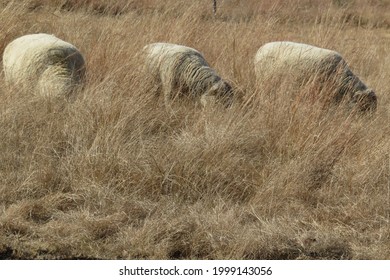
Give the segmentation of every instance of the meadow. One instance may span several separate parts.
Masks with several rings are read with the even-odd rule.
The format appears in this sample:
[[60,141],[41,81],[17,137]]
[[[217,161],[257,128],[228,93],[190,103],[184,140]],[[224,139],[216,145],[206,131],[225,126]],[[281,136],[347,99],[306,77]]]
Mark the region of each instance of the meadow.
[[[112,0],[26,0],[22,1],[0,0],[0,54],[14,38],[31,33],[50,33],[77,46],[85,57],[87,72],[85,88],[79,89],[73,100],[44,98],[5,84],[4,73],[0,77],[0,259],[386,259],[390,259],[390,128],[389,124],[390,60],[390,0],[274,0],[219,0],[216,16],[212,14],[212,0]],[[287,81],[270,81],[264,85],[256,83],[253,61],[257,49],[265,43],[279,40],[297,41],[335,50],[341,53],[355,74],[376,91],[379,105],[375,113],[363,115],[340,108],[328,108],[321,103],[316,85],[310,84],[296,91]],[[167,112],[161,99],[140,70],[141,62],[137,55],[144,45],[154,42],[170,42],[192,47],[200,51],[212,66],[235,86],[241,100],[228,109],[213,106],[202,109],[189,102],[175,101],[172,105],[173,112]]]

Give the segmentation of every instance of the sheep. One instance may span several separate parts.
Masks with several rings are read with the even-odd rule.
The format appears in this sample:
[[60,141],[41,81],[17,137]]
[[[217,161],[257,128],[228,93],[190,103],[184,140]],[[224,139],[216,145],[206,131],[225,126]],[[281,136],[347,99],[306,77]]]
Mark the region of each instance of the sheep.
[[304,82],[316,80],[319,84],[321,89],[330,86],[336,90],[332,100],[337,103],[346,98],[349,107],[364,111],[375,110],[377,105],[377,99],[373,90],[368,88],[358,77],[354,75],[343,58],[338,52],[305,44],[285,41],[268,43],[259,48],[255,57],[255,71],[257,79],[263,83],[272,78],[291,78],[294,85],[300,86]]
[[3,54],[3,67],[6,84],[12,85],[29,90],[35,91],[44,96],[63,96],[68,97],[75,87],[83,83],[85,75],[85,62],[83,56],[75,46],[52,35],[40,33],[26,35],[18,38],[9,43],[6,47]]
[[170,104],[178,95],[182,94],[194,98],[198,98],[198,100],[203,107],[210,103],[221,102],[225,107],[229,107],[232,103],[233,99],[233,93],[231,85],[217,74],[215,70],[211,68],[200,52],[192,48],[180,45],[165,43],[152,43],[143,48],[145,66],[145,70],[150,76],[153,83],[157,83],[161,89],[163,95],[166,108],[170,108]]

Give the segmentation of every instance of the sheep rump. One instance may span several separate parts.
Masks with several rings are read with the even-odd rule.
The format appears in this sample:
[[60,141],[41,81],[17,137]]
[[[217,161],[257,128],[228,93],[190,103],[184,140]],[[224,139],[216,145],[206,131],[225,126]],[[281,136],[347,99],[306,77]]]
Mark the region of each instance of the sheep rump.
[[85,62],[83,57],[77,48],[71,44],[49,34],[40,33],[27,35],[17,38],[6,46],[3,56],[3,65],[6,83],[10,85],[14,85],[29,90],[35,90],[42,95],[67,96],[77,85],[82,84],[85,74]]
[[334,95],[331,99],[337,103],[345,99],[351,107],[356,107],[363,111],[375,109],[377,104],[377,99],[373,90],[368,88],[358,77],[354,75],[343,58],[338,52],[305,44],[283,41],[285,42],[273,42],[263,45],[257,52],[255,58],[255,72],[259,83],[265,83],[271,79],[280,78],[287,79],[294,86],[300,86],[312,80],[319,85],[321,89],[327,88],[334,90]]
[[145,70],[150,76],[153,83],[157,83],[161,89],[166,106],[169,107],[169,104],[181,94],[193,98],[198,98],[202,105],[204,106],[212,100],[221,101],[226,106],[230,106],[232,99],[232,87],[218,75],[215,70],[211,68],[200,52],[192,48],[180,45],[165,43],[153,43],[145,46],[143,50],[145,58]]

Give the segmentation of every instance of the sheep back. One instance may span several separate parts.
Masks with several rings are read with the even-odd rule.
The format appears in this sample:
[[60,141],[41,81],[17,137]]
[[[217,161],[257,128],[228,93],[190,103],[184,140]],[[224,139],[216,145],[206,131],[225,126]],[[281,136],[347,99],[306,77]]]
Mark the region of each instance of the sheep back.
[[75,85],[79,84],[83,81],[85,74],[85,62],[83,56],[75,46],[52,35],[40,33],[27,35],[20,37],[9,43],[5,49],[3,56],[3,64],[6,83],[13,84],[31,89],[37,89],[41,94],[50,95],[65,95],[69,93]]
[[200,97],[203,95],[215,95],[218,100],[231,95],[231,86],[218,75],[215,70],[211,68],[200,52],[192,48],[180,45],[165,43],[154,43],[144,47],[146,59],[146,69],[151,75],[152,81],[161,84],[163,94],[166,103],[175,98],[179,93],[188,97]]
[[[346,97],[352,103],[356,103],[357,96],[366,103],[363,110],[366,110],[367,106],[371,108],[376,107],[376,98],[375,93],[371,90],[356,76],[352,72],[343,58],[338,52],[305,44],[292,42],[273,42],[263,45],[257,52],[255,58],[255,72],[259,83],[265,83],[267,80],[281,78],[286,79],[294,85],[298,87],[305,83],[310,81],[320,85],[320,88],[328,88],[334,92],[334,100],[338,102]],[[372,104],[368,106],[367,102]],[[355,95],[359,92],[361,94]]]

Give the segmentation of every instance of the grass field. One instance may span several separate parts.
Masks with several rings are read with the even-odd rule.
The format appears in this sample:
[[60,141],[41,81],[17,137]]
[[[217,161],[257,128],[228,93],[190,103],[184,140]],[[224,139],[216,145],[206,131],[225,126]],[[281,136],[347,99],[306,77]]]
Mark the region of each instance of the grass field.
[[[390,107],[388,93],[390,89],[390,0],[287,0],[219,0],[217,14],[213,17],[211,0],[137,0],[41,0],[9,1],[1,0],[0,5],[0,53],[12,39],[25,34],[42,32],[52,34],[77,46],[85,56],[87,67],[86,85],[72,102],[44,98],[5,85],[3,72],[0,78],[0,247],[0,259],[390,259]],[[340,108],[327,110],[315,97],[315,87],[310,86],[292,94],[291,85],[284,81],[259,85],[255,81],[253,61],[256,50],[265,43],[279,40],[297,41],[336,50],[342,54],[352,69],[378,95],[378,109],[373,115],[359,116]],[[242,102],[227,110],[214,106],[203,109],[178,101],[173,104],[174,114],[168,112],[142,75],[137,54],[145,44],[162,41],[182,44],[198,49],[216,70],[242,93]]]

